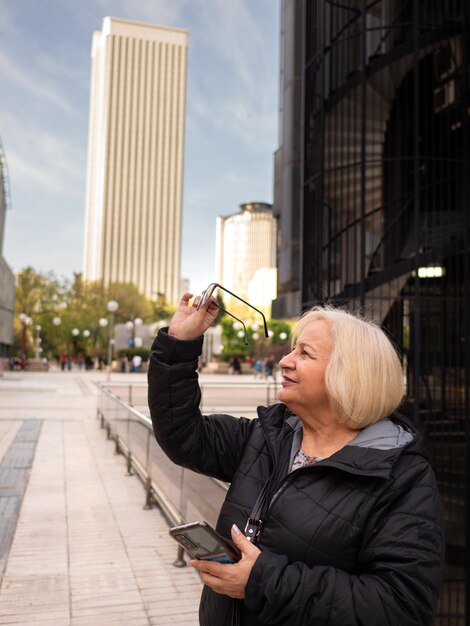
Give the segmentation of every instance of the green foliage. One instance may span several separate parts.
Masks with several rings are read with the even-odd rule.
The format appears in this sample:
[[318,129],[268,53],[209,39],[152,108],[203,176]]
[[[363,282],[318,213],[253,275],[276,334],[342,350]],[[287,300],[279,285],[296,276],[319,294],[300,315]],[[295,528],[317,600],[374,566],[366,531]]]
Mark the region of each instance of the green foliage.
[[224,316],[221,323],[222,327],[222,335],[223,351],[220,356],[221,360],[226,361],[235,356],[244,359],[248,356],[261,357],[271,354],[277,359],[290,350],[290,344],[289,340],[291,331],[291,326],[286,322],[279,320],[270,320],[267,324],[270,337],[266,338],[264,332],[264,327],[262,321],[255,327],[248,325],[246,329],[247,333],[248,345],[245,345],[243,327],[232,318],[228,316]]
[[127,355],[129,361],[132,361],[133,356],[138,355],[142,357],[143,362],[148,361],[150,354],[150,349],[143,347],[137,348],[130,348],[119,350],[117,354],[117,358],[120,358],[123,354]]
[[224,362],[228,362],[233,358],[238,358],[243,361],[247,358],[247,354],[246,350],[231,350],[228,347],[226,351],[225,348],[223,352],[220,356],[220,361]]
[[[134,284],[126,283],[114,283],[105,288],[102,281],[85,281],[81,273],[75,273],[72,281],[60,281],[52,272],[45,274],[38,273],[30,266],[17,273],[17,279],[13,353],[19,352],[25,339],[28,358],[34,356],[39,337],[42,355],[47,356],[65,351],[70,354],[106,355],[109,335],[109,327],[100,326],[100,319],[110,319],[106,305],[109,300],[116,300],[120,306],[114,316],[115,322],[124,322],[138,318],[142,319],[145,324],[169,318],[172,314],[172,309],[166,305],[164,294],[159,294],[151,301],[138,291]],[[19,320],[19,313],[23,313],[33,321],[26,328]],[[60,325],[53,324],[54,318],[60,318]],[[75,329],[79,331],[75,337],[71,332]],[[36,330],[37,325],[41,326],[40,331]]]

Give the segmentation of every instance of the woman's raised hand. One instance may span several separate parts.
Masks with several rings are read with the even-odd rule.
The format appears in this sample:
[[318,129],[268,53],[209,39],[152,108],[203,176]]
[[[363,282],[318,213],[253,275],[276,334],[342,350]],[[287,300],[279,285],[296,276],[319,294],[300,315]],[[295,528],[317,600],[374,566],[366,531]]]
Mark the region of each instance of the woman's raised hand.
[[191,306],[189,303],[192,297],[192,293],[185,293],[182,297],[178,308],[172,318],[169,327],[168,334],[180,340],[192,340],[197,338],[203,334],[210,326],[216,318],[219,310],[216,299],[212,297],[207,304],[202,306],[197,311],[197,307],[200,297],[196,298]]

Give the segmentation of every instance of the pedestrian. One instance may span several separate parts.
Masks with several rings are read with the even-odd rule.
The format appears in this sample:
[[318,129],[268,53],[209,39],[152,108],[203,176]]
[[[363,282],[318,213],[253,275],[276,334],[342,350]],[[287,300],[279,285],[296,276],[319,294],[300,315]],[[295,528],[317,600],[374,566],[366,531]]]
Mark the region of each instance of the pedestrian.
[[128,358],[126,353],[122,353],[121,357],[120,358],[120,369],[121,373],[128,373],[129,371],[129,363]]
[[61,371],[65,371],[67,364],[68,358],[66,352],[62,351],[59,356],[59,362],[61,370]]
[[142,358],[139,354],[135,354],[132,359],[132,371],[136,373],[140,372],[141,367],[142,363]]
[[254,370],[255,368],[255,378],[263,378],[263,360],[260,358],[258,358],[255,363]]
[[236,418],[225,414],[203,416],[199,410],[200,392],[195,370],[205,334],[219,310],[214,297],[197,311],[198,298],[191,307],[191,294],[184,294],[168,328],[160,330],[153,344],[149,370],[149,406],[156,437],[161,447],[175,463],[231,484],[217,522],[218,533],[231,538],[242,552],[242,559],[233,565],[195,559],[188,564],[198,570],[205,585],[200,604],[200,626],[231,624],[250,626],[269,624],[304,626],[431,626],[442,580],[444,535],[441,502],[420,434],[409,420],[397,412],[404,395],[404,377],[396,350],[378,325],[339,309],[317,306],[302,317],[293,330],[292,349],[279,363],[283,376],[278,405],[259,407],[257,419]]
[[231,374],[240,375],[241,373],[241,363],[239,358],[235,356],[230,359],[229,364],[229,373]]
[[273,355],[269,355],[266,360],[265,363],[265,376],[266,378],[273,377],[275,361]]

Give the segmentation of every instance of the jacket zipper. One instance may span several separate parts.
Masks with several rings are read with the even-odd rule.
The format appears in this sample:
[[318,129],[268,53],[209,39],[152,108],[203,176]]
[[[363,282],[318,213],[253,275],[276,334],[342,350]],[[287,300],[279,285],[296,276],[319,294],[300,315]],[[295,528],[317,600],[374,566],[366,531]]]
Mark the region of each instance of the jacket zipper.
[[[306,470],[309,471],[314,470],[317,464],[301,468],[300,468],[288,474],[271,498],[266,510],[266,514],[262,520],[260,520],[261,524],[258,535],[258,543],[260,539],[262,530],[269,516],[271,510],[276,502],[282,494],[294,481],[298,473]],[[353,470],[352,468],[348,468],[348,470],[343,470],[355,475],[372,476],[368,474],[362,471]],[[323,466],[335,467],[341,469],[337,464],[329,462],[321,462]]]

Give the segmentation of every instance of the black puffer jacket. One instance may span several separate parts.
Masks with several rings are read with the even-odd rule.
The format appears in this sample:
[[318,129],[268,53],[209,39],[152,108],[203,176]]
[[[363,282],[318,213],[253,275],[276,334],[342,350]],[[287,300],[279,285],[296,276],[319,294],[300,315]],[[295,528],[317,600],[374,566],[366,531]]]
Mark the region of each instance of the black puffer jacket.
[[149,405],[157,440],[168,456],[177,464],[231,483],[217,526],[218,531],[229,538],[231,525],[235,523],[242,529],[263,486],[270,481],[267,509],[259,546],[262,551],[251,572],[243,603],[204,588],[199,617],[203,626],[222,626],[233,624],[234,607],[239,613],[241,626],[262,624],[300,626],[431,626],[441,583],[444,539],[441,506],[433,472],[426,458],[420,438],[403,417],[393,416],[392,420],[414,436],[406,446],[383,449],[348,445],[324,461],[289,473],[295,418],[283,404],[258,409],[259,419],[250,420],[223,415],[202,416],[199,410],[200,395],[196,367],[203,339],[187,342],[177,341],[162,330],[154,342],[149,371]]

